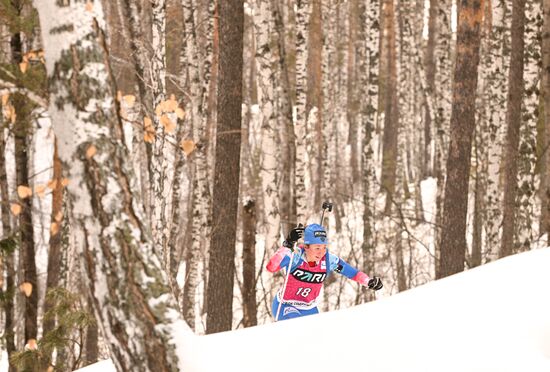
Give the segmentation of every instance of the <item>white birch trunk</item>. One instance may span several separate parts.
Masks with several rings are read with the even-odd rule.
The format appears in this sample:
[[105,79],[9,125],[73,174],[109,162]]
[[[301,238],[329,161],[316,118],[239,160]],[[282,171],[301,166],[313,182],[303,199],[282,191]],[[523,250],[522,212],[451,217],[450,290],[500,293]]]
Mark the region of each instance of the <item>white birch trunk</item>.
[[[152,47],[153,51],[151,73],[151,82],[153,97],[155,138],[153,144],[153,151],[151,161],[152,192],[151,196],[153,236],[155,247],[162,256],[165,269],[169,273],[170,261],[170,256],[168,245],[171,228],[172,208],[172,189],[175,167],[175,152],[178,148],[177,143],[175,126],[177,121],[174,111],[177,104],[174,97],[166,98],[166,41],[165,37],[166,27],[166,0],[154,0],[152,4]],[[166,102],[173,102],[167,106]]]
[[41,0],[35,2],[40,18],[46,54],[46,64],[51,86],[50,112],[59,144],[59,154],[69,179],[68,192],[70,203],[69,217],[73,242],[77,251],[84,260],[87,289],[92,300],[94,314],[118,371],[169,371],[178,365],[178,352],[171,342],[175,334],[186,331],[184,324],[179,318],[176,305],[166,285],[166,277],[160,261],[154,253],[151,236],[144,218],[142,206],[132,186],[134,176],[125,163],[128,156],[116,99],[116,89],[106,55],[104,33],[104,19],[100,2],[77,2],[64,6],[53,0]]
[[[364,80],[360,84],[362,88],[361,96],[367,98],[363,102],[362,114],[363,130],[365,137],[362,151],[363,197],[364,210],[363,221],[363,244],[362,249],[363,269],[373,273],[375,262],[374,258],[376,243],[374,220],[377,218],[375,205],[376,185],[376,169],[373,146],[374,134],[378,119],[379,79],[380,60],[379,56],[380,24],[380,0],[369,0],[366,4],[366,8],[360,4],[360,15],[365,14],[365,21],[360,16],[361,31],[365,36],[365,61],[360,63],[360,74]],[[367,29],[362,31],[363,26]],[[365,296],[369,298],[368,292]]]
[[524,75],[525,87],[522,108],[522,122],[520,132],[520,143],[518,165],[518,195],[517,234],[516,241],[519,246],[519,251],[530,250],[534,236],[538,236],[538,229],[535,223],[539,221],[538,215],[539,209],[535,207],[536,199],[536,185],[540,179],[536,174],[535,169],[537,158],[537,147],[536,143],[539,101],[540,81],[541,72],[540,68],[541,44],[542,8],[540,0],[526,1],[524,41],[525,45],[524,64]]
[[507,85],[507,77],[509,66],[509,45],[510,34],[507,24],[509,24],[511,8],[508,0],[493,0],[492,5],[492,25],[485,52],[481,60],[482,66],[479,70],[481,77],[480,83],[483,87],[482,98],[484,113],[481,117],[480,127],[484,128],[482,141],[484,154],[482,163],[484,168],[483,174],[487,174],[485,189],[484,236],[484,250],[487,262],[496,259],[500,242],[500,228],[502,221],[501,201],[502,197],[502,186],[500,181],[502,149],[505,132]]
[[182,0],[185,35],[185,47],[187,68],[190,84],[190,103],[191,109],[186,118],[186,122],[192,129],[192,135],[195,148],[191,156],[194,172],[192,191],[192,200],[191,247],[187,257],[186,272],[182,303],[185,321],[195,330],[196,312],[196,295],[200,279],[201,252],[207,252],[206,244],[210,229],[209,224],[210,204],[211,199],[208,178],[208,167],[206,155],[205,131],[207,123],[208,91],[210,79],[210,73],[212,46],[212,23],[208,21],[208,37],[205,49],[204,65],[201,76],[200,55],[195,19],[196,5],[193,0]]
[[335,38],[336,32],[332,4],[329,0],[329,4],[322,10],[323,24],[326,34],[322,55],[323,61],[322,65],[323,87],[323,96],[325,99],[323,106],[324,111],[323,114],[324,123],[322,131],[323,135],[323,148],[322,152],[323,162],[323,177],[321,191],[322,200],[330,199],[330,195],[334,192],[333,184],[334,174],[334,168],[336,156],[336,139],[334,131],[334,110],[336,105],[335,98],[335,85],[334,76],[331,72],[335,62],[336,53],[335,48]]
[[262,185],[264,205],[265,222],[267,230],[265,237],[265,249],[269,252],[276,249],[280,240],[280,217],[278,201],[279,200],[278,189],[279,182],[278,175],[278,160],[280,156],[275,138],[277,125],[274,108],[274,92],[275,84],[273,71],[276,67],[276,62],[270,48],[272,41],[270,35],[274,33],[274,27],[270,1],[260,0],[254,4],[254,25],[256,40],[256,55],[255,60],[258,73],[259,92],[261,105],[261,157],[260,174]]
[[297,9],[296,14],[296,101],[294,109],[293,118],[296,140],[295,183],[297,220],[302,223],[306,223],[307,213],[307,196],[305,182],[306,167],[308,166],[306,159],[306,104],[307,82],[307,68],[306,64],[307,60],[308,29],[310,10],[310,0],[298,0],[296,5]]
[[[452,78],[451,45],[452,41],[451,22],[451,0],[443,0],[438,3],[438,9],[436,21],[436,27],[437,31],[434,55],[436,62],[434,102],[435,112],[435,119],[432,128],[432,137],[434,140],[435,148],[432,154],[434,155],[433,166],[437,180],[436,203],[436,225],[434,237],[436,244],[436,263],[439,262],[439,246],[441,231],[436,227],[442,225],[443,194],[445,181],[445,169],[447,151],[451,111]],[[436,266],[436,277],[438,271]]]

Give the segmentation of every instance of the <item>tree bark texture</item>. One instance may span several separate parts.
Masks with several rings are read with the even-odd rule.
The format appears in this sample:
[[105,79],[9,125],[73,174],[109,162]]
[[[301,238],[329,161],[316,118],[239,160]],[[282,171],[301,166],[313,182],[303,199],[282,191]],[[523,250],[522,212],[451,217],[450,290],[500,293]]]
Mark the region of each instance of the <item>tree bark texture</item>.
[[243,215],[242,219],[243,229],[243,284],[242,288],[243,298],[243,327],[249,327],[257,325],[256,281],[256,270],[255,257],[256,253],[255,246],[256,242],[255,238],[256,230],[255,228],[256,224],[255,201],[249,197],[244,203],[242,210]]
[[475,101],[477,81],[477,71],[479,62],[480,32],[483,10],[483,0],[464,0],[458,3],[458,16],[456,56],[453,84],[453,95],[450,131],[450,142],[447,163],[447,178],[445,184],[445,198],[443,212],[443,221],[441,241],[441,256],[439,277],[445,277],[463,271],[466,251],[466,219],[468,203],[468,187],[471,158],[471,147],[475,124]]
[[536,224],[538,210],[535,206],[536,187],[538,187],[537,150],[537,133],[540,97],[539,98],[541,72],[540,67],[541,52],[540,43],[542,20],[541,0],[527,1],[525,8],[524,51],[524,89],[522,97],[520,136],[520,142],[518,150],[518,182],[516,235],[514,239],[519,250],[525,251],[530,249],[538,231]]
[[[51,219],[53,226],[50,230],[50,235],[48,257],[48,269],[46,283],[46,294],[51,290],[59,286],[60,282],[61,266],[62,255],[61,251],[62,247],[62,226],[64,222],[63,199],[63,187],[61,187],[62,177],[62,165],[58,153],[57,140],[54,140],[53,173],[52,178],[57,187],[52,190],[52,204]],[[43,336],[49,332],[54,329],[56,321],[54,317],[50,318],[44,318],[43,325]],[[44,313],[50,311],[55,305],[55,303],[47,299],[44,301]]]
[[40,18],[44,44],[59,47],[46,49],[46,64],[50,80],[51,104],[49,108],[58,142],[59,155],[70,183],[67,187],[72,239],[77,253],[84,261],[87,294],[92,301],[94,314],[117,370],[122,371],[175,371],[178,365],[178,351],[170,342],[174,332],[188,332],[179,318],[176,305],[170,293],[160,259],[154,252],[150,230],[148,230],[142,207],[133,191],[135,182],[127,164],[128,150],[124,142],[115,85],[109,62],[105,39],[103,13],[99,2],[92,3],[92,8],[83,1],[62,6],[55,0],[35,2]]
[[[22,208],[18,217],[20,234],[21,248],[21,257],[23,261],[24,281],[32,286],[32,291],[30,295],[25,297],[25,344],[31,339],[36,339],[38,330],[37,318],[38,312],[38,286],[35,257],[35,251],[34,234],[32,220],[32,200],[29,196],[18,201]],[[15,157],[16,167],[16,185],[29,187],[29,145],[28,141],[31,136],[31,112],[32,108],[25,96],[16,93],[12,98],[17,118],[14,124]]]
[[306,125],[307,119],[306,104],[307,82],[308,33],[310,12],[310,0],[296,0],[296,101],[293,113],[293,120],[296,139],[295,178],[295,192],[297,220],[304,224],[307,216],[307,203],[308,195],[305,188],[305,175],[307,166],[306,157]]
[[[192,210],[191,219],[191,246],[187,255],[186,276],[183,293],[182,306],[185,320],[191,328],[195,330],[195,314],[196,292],[200,279],[199,273],[201,258],[206,252],[208,238],[210,230],[209,222],[210,218],[211,198],[208,174],[208,166],[206,154],[207,143],[206,130],[208,119],[209,86],[211,78],[211,70],[213,38],[210,25],[204,52],[200,48],[195,19],[196,7],[193,0],[182,0],[185,34],[185,50],[186,54],[185,59],[191,94],[190,108],[186,117],[186,124],[192,128],[192,137],[195,147],[190,159],[193,168],[192,193],[191,206]],[[201,63],[201,53],[205,53]]]
[[541,224],[540,233],[550,235],[550,0],[543,0],[543,12],[544,18],[542,36],[542,85],[544,112],[543,121],[544,134],[543,141],[542,172],[541,193]]
[[[3,265],[5,269],[6,287],[2,294],[5,299],[4,306],[5,318],[4,327],[4,331],[6,346],[6,352],[10,358],[16,350],[15,345],[14,302],[15,284],[14,251],[6,251],[2,253]],[[6,168],[6,142],[4,125],[8,123],[3,123],[3,117],[0,117],[0,197],[2,201],[0,204],[2,227],[2,234],[4,239],[13,239],[12,232],[12,222],[10,216],[10,202],[9,189]],[[15,372],[16,368],[11,361],[9,364],[9,372]]]
[[207,295],[208,301],[207,334],[230,330],[232,326],[232,317],[235,247],[237,215],[240,161],[242,94],[244,8],[242,0],[231,2],[220,2],[219,7],[220,46],[219,53],[216,147],[216,162],[214,176],[213,201],[213,228],[211,238]]
[[261,105],[261,157],[260,174],[264,196],[264,203],[263,208],[265,216],[266,232],[265,248],[270,255],[280,243],[280,226],[279,197],[278,189],[279,183],[279,160],[280,156],[279,147],[276,141],[277,131],[277,119],[273,103],[276,84],[274,71],[276,64],[271,48],[272,41],[271,36],[274,26],[270,2],[261,0],[255,3],[254,21],[256,41],[256,68],[258,72],[258,80]]
[[515,252],[514,239],[516,228],[516,208],[518,165],[518,149],[520,138],[522,96],[524,87],[523,75],[524,69],[524,38],[525,16],[525,0],[514,0],[512,11],[511,42],[511,55],[508,82],[507,109],[506,114],[507,130],[504,154],[504,184],[503,207],[503,230],[499,257],[505,257]]
[[382,173],[381,177],[382,191],[386,194],[385,211],[386,214],[390,213],[396,186],[397,152],[398,126],[399,126],[398,117],[397,65],[396,22],[394,0],[386,0],[384,8],[385,15],[386,33],[388,39],[387,52],[387,75],[384,110],[385,114],[384,119],[383,148]]

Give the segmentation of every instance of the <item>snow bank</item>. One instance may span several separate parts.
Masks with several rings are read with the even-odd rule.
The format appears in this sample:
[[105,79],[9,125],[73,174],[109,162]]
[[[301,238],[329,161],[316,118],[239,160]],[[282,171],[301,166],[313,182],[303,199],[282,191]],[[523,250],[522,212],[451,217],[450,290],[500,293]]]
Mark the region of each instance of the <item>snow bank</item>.
[[[352,370],[373,372],[390,371],[424,372],[509,371],[550,372],[550,247],[510,257],[371,303],[343,310],[240,330],[212,335],[187,337],[182,345],[187,352],[182,357],[186,372],[237,371],[244,372],[294,370],[301,368],[313,368],[317,371]],[[109,371],[105,364],[97,369],[82,369],[86,372]]]

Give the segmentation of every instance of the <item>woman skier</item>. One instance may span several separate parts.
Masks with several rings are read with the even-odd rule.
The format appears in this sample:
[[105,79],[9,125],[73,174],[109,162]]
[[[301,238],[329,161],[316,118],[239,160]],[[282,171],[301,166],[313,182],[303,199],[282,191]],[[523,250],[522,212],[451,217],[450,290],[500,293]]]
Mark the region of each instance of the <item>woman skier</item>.
[[[291,230],[282,246],[269,261],[266,268],[270,272],[274,273],[284,268],[288,270],[290,266],[290,276],[287,272],[286,285],[277,292],[272,304],[272,312],[276,321],[320,313],[317,307],[320,293],[324,281],[333,270],[373,290],[379,290],[383,286],[381,280],[375,276],[371,278],[364,273],[351,266],[339,257],[328,252],[327,248],[328,242],[326,231],[323,226],[316,224],[310,224],[306,228],[298,227]],[[302,237],[304,237],[304,244],[300,246],[296,253],[292,255],[294,244]]]

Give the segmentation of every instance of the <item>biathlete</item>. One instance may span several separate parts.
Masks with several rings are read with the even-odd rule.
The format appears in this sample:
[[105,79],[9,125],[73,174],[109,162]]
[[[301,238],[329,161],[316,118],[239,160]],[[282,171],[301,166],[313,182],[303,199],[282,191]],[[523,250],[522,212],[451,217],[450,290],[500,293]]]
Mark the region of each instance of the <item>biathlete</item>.
[[[324,281],[332,271],[339,273],[373,290],[380,290],[383,286],[381,279],[375,276],[371,278],[366,274],[353,267],[337,256],[330,253],[327,249],[328,242],[326,230],[320,224],[310,224],[306,228],[298,227],[291,230],[282,246],[267,263],[267,271],[274,273],[284,268],[290,271],[286,285],[278,291],[272,303],[272,313],[276,321],[300,317],[319,313],[318,307],[318,299]],[[302,237],[304,237],[304,244],[300,245],[293,257],[292,265],[290,262],[294,245]]]

